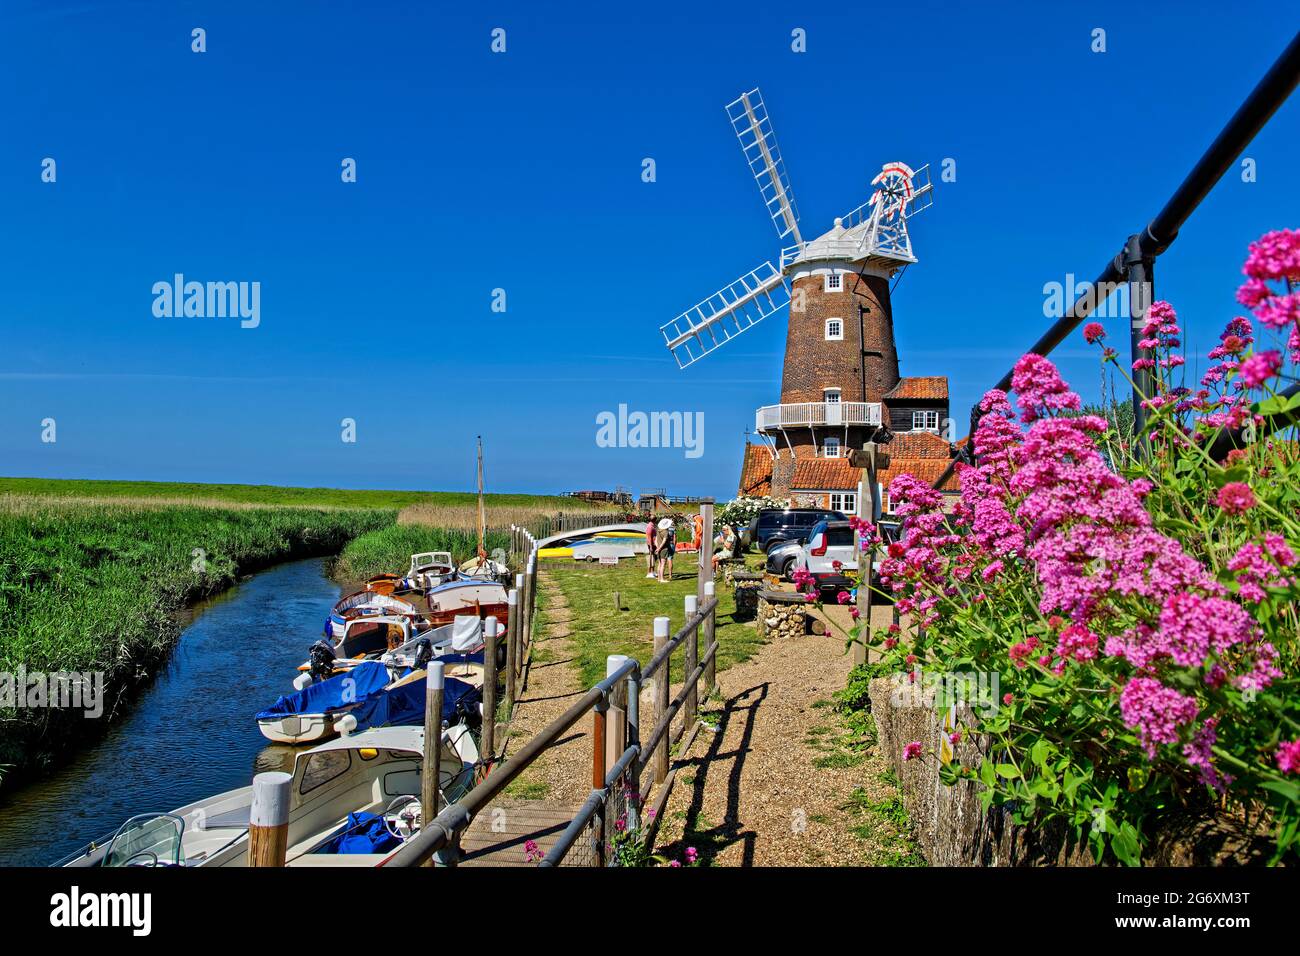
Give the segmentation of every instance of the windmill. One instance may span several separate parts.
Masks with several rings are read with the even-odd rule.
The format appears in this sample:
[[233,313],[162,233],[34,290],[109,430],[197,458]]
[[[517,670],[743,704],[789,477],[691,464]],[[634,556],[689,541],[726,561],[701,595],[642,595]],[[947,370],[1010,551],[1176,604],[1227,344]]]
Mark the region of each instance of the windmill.
[[[837,262],[852,268],[866,268],[892,275],[894,270],[916,261],[911,246],[907,220],[931,204],[933,198],[927,165],[915,171],[902,162],[887,163],[871,183],[875,189],[869,200],[845,216],[835,219],[833,229],[812,240],[804,240],[799,230],[799,215],[772,124],[760,92],[756,87],[726,106],[726,111],[779,239],[793,238],[794,244],[781,249],[779,267],[769,259],[661,327],[666,344],[682,369],[791,303],[791,278],[809,271],[811,265]],[[792,315],[791,334],[796,332]]]

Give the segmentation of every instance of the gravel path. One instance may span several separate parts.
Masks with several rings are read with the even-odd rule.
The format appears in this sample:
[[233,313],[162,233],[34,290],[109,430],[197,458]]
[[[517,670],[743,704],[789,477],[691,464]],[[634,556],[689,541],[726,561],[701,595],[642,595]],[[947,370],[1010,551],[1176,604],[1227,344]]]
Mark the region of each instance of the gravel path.
[[[538,599],[544,607],[546,626],[535,638],[527,688],[521,693],[510,728],[507,756],[516,751],[530,738],[564,713],[587,689],[579,684],[569,641],[571,608],[552,575],[543,570],[539,576]],[[511,796],[571,802],[576,809],[591,792],[591,716],[586,716],[543,755],[506,791]]]
[[904,852],[905,837],[882,819],[882,808],[891,806],[897,792],[883,778],[888,766],[863,737],[855,736],[832,706],[832,696],[844,687],[851,664],[841,635],[834,631],[827,635],[778,639],[764,646],[753,659],[719,674],[721,697],[712,699],[703,717],[718,730],[702,732],[689,753],[680,759],[677,779],[657,842],[657,852],[679,860],[691,846],[711,865],[753,866],[802,865],[871,865],[891,862]]

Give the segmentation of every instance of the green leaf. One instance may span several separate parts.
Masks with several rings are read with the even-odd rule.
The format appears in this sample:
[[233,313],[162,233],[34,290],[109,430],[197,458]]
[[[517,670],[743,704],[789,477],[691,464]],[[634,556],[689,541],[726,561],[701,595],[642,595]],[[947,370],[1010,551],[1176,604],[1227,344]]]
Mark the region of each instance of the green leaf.
[[1127,866],[1140,866],[1140,847],[1138,833],[1131,823],[1126,821],[1121,825],[1111,841],[1111,846],[1117,858]]
[[1020,772],[1014,764],[998,764],[996,768],[996,773],[1001,777],[1007,779],[1015,779],[1020,777]]
[[1284,781],[1268,781],[1262,783],[1261,787],[1277,793],[1292,802],[1300,802],[1300,784]]

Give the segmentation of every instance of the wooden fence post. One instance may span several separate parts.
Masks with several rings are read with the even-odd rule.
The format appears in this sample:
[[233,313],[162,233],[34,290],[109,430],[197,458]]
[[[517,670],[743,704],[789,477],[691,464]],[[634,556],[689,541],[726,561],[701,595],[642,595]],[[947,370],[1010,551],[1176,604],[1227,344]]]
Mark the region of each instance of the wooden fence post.
[[[685,643],[684,668],[684,680],[688,679],[698,665],[699,657],[699,639],[700,623],[690,631]],[[684,726],[688,729],[696,722],[698,711],[698,682],[692,684],[687,688],[683,705],[684,715]],[[685,595],[685,618],[688,626],[698,613],[699,602],[696,595]]]
[[[707,614],[702,626],[704,630],[702,645],[706,655],[715,640],[715,628],[716,608]],[[701,678],[704,683],[706,697],[716,686],[716,670],[717,654],[715,653],[708,661]],[[704,599],[706,603],[715,598],[715,582],[711,580],[704,584]]]
[[538,572],[538,561],[536,549],[534,548],[528,566],[529,570],[527,628],[521,648],[520,660],[521,676],[525,689],[527,685],[527,664],[531,655],[531,649],[534,638],[534,621],[537,602]]
[[519,588],[513,588],[507,594],[507,626],[506,641],[507,657],[505,674],[507,711],[512,715],[516,697],[516,674],[518,667],[518,637],[520,622]]
[[[627,714],[628,694],[627,681],[623,680],[618,682],[611,690],[606,733],[606,767],[613,766],[622,755],[628,746],[627,729]],[[610,676],[631,659],[624,655],[608,655],[607,660],[606,677]]]
[[[664,658],[655,676],[656,725],[663,720],[668,711],[670,696],[670,672],[671,654]],[[670,730],[663,734],[653,755],[653,779],[656,784],[662,784],[667,776],[669,760],[669,742],[671,735]],[[656,656],[670,641],[670,618],[661,616],[655,618],[653,623],[654,649]]]
[[495,736],[497,701],[497,683],[498,679],[497,664],[498,637],[500,629],[498,619],[494,616],[488,616],[484,622],[484,647],[483,722],[481,737],[483,755],[490,761],[495,754]]
[[289,812],[292,776],[283,772],[263,772],[253,778],[253,792],[249,826],[248,863],[249,867],[284,867],[286,862]]
[[[422,767],[421,812],[423,822],[427,825],[435,819],[439,812],[439,767],[442,745],[442,711],[445,683],[443,662],[438,661],[429,663],[426,674],[426,693],[424,731],[424,750]],[[424,865],[431,867],[435,865],[432,856]]]

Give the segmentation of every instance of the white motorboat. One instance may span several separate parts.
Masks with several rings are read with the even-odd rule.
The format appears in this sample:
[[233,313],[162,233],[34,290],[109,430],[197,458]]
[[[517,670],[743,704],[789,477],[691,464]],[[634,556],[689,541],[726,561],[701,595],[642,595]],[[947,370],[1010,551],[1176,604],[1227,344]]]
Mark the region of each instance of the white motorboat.
[[[385,862],[435,814],[419,806],[424,736],[423,726],[387,726],[345,736],[297,754],[292,777],[286,862],[288,866],[376,866]],[[64,866],[247,866],[251,785],[207,798],[166,813],[151,813],[130,818],[110,837],[92,843],[56,864]],[[481,777],[477,739],[466,724],[457,724],[442,730],[439,778],[441,808],[463,797]]]
[[[364,706],[378,695],[389,693],[424,677],[426,671],[403,668],[396,672],[385,663],[370,659],[337,675],[282,696],[273,705],[255,714],[260,733],[272,742],[293,745],[313,743],[335,736],[338,721],[346,714]],[[480,677],[476,687],[482,687]]]
[[404,582],[407,588],[427,590],[456,579],[458,572],[451,553],[444,551],[411,554],[409,567]]

